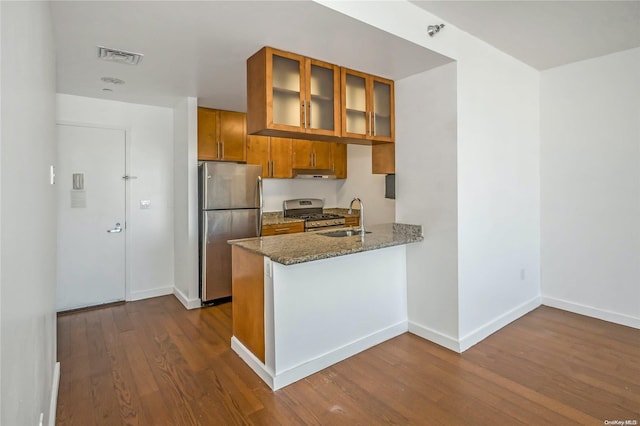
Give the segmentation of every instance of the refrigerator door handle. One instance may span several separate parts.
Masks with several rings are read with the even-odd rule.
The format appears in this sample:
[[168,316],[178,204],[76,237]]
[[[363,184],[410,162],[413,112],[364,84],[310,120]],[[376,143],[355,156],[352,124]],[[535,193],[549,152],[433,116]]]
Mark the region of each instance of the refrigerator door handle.
[[262,226],[263,206],[263,184],[262,177],[258,175],[257,182],[258,190],[259,204],[259,208],[257,226],[257,236],[260,237],[261,235]]
[[205,290],[204,285],[206,281],[206,272],[207,246],[208,220],[208,216],[205,212],[201,212],[203,219],[203,225],[201,231],[202,235],[201,258],[202,258],[201,265],[202,288],[201,289],[201,299],[205,300],[204,299],[205,294],[204,293]]
[[201,197],[202,209],[208,209],[207,200],[207,194],[209,193],[208,186],[209,179],[213,178],[212,177],[209,172],[209,170],[206,163],[202,167],[202,194],[200,194]]

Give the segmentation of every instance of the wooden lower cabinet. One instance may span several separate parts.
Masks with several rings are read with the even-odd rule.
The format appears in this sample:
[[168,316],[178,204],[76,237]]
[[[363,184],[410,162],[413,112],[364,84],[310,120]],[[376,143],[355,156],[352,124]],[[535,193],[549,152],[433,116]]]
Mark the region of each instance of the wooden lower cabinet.
[[395,143],[385,143],[383,144],[376,144],[372,145],[372,174],[395,174]]
[[304,232],[304,222],[290,222],[290,223],[263,225],[262,228],[262,236],[280,235],[287,234],[295,233]]
[[264,257],[236,246],[232,246],[232,291],[233,295],[232,302],[233,335],[250,351],[261,361],[265,362],[264,301]]
[[359,226],[360,222],[359,221],[359,217],[345,217],[345,226],[350,227],[355,227]]

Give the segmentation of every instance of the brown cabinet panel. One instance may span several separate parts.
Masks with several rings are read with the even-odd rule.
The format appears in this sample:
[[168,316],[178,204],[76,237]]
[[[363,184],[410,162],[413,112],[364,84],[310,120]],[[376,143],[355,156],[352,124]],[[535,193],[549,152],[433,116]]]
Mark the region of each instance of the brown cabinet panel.
[[216,110],[204,108],[198,108],[198,160],[217,160],[219,148],[217,136],[217,127],[218,115]]
[[293,139],[292,144],[293,142],[293,168],[313,168],[313,145],[311,141],[298,139]]
[[345,226],[350,227],[355,227],[359,226],[359,218],[357,217],[345,217]]
[[292,140],[288,138],[271,137],[270,146],[271,172],[271,178],[292,178]]
[[247,164],[253,164],[262,165],[263,169],[262,177],[269,178],[292,178],[292,143],[291,139],[285,138],[280,138],[257,135],[249,135],[247,143]]
[[263,225],[262,230],[262,236],[267,236],[287,234],[304,232],[304,222],[292,222],[291,223],[268,225]]
[[347,145],[340,143],[332,143],[332,155],[333,169],[338,179],[343,179],[347,178]]
[[233,161],[242,162],[246,160],[246,114],[237,112],[225,111],[199,107],[198,110],[198,160],[205,160]]
[[260,255],[245,250],[236,246],[232,246],[232,290],[233,294],[232,305],[232,323],[233,335],[252,353],[263,362],[265,362],[265,337],[264,314],[264,258]]
[[332,152],[332,147],[333,143],[325,142],[311,141],[312,148],[314,155],[314,168],[321,169],[333,169]]
[[382,144],[376,144],[372,145],[372,174],[395,174],[395,143],[384,143]]
[[226,161],[236,161],[241,162],[246,160],[245,154],[246,134],[246,114],[237,112],[223,111],[219,111],[219,127],[220,131],[219,136],[221,147],[220,159]]
[[332,147],[333,143],[327,142],[303,140],[299,139],[293,139],[293,168],[322,169],[333,169],[332,152]]
[[268,174],[270,165],[269,150],[270,138],[266,136],[253,135],[249,135],[247,139],[247,158],[246,156],[247,164],[262,165],[262,177],[270,177]]

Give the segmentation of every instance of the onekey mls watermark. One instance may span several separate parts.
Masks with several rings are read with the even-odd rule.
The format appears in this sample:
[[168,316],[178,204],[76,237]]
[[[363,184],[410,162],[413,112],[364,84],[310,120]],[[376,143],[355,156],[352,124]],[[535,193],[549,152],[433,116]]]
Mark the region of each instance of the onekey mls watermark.
[[617,426],[637,426],[638,424],[638,420],[630,419],[626,419],[628,420],[604,420],[604,425]]

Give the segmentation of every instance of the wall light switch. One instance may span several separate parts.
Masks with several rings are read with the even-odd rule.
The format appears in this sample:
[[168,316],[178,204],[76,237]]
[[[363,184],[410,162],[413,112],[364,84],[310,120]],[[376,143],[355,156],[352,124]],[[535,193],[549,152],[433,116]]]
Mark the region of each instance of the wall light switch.
[[150,209],[151,201],[149,200],[140,200],[140,209]]

